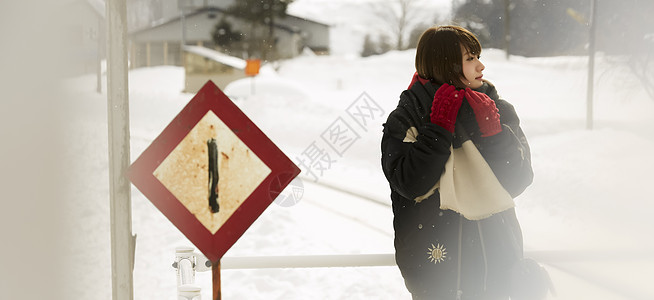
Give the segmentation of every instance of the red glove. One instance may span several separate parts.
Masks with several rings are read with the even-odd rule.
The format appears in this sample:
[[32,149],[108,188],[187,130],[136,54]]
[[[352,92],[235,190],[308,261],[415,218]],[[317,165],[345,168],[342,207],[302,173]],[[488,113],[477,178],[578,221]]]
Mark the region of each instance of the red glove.
[[453,133],[455,127],[456,117],[464,98],[465,92],[464,90],[456,90],[456,87],[445,83],[435,93],[431,110],[430,119],[432,123],[436,124]]
[[494,101],[486,94],[474,91],[469,88],[465,89],[465,96],[473,110],[483,138],[484,137],[492,136],[502,131],[502,127],[500,121],[500,115]]

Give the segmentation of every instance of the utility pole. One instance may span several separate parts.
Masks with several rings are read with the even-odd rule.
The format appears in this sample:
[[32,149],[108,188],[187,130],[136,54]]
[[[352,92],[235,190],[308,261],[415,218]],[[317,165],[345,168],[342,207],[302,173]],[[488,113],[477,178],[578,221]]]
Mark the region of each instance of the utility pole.
[[186,29],[185,10],[185,4],[184,2],[180,0],[179,5],[181,6],[179,6],[181,13],[180,21],[181,25],[181,49],[183,53],[183,48],[186,44]]
[[589,52],[588,71],[587,92],[587,108],[586,127],[589,131],[593,129],[593,104],[594,82],[595,49],[596,16],[597,8],[597,0],[591,0],[591,8],[589,26],[589,44],[588,48]]
[[504,16],[504,36],[505,50],[506,60],[509,60],[510,54],[510,42],[511,38],[510,25],[510,19],[511,1],[509,0],[504,0],[505,7]]
[[127,34],[126,0],[106,0],[107,56],[107,100],[108,122],[108,144],[110,191],[111,250],[112,274],[112,300],[133,300],[133,275],[135,239],[132,235],[131,212],[131,185],[125,175],[130,163],[130,143],[129,123]]
[[103,29],[103,25],[107,23],[100,18],[99,17],[98,24],[97,42],[96,63],[96,93],[102,93],[102,59],[104,55],[106,42],[105,34]]
[[[185,9],[187,5],[187,0],[178,0],[178,7],[181,13],[180,19],[181,27],[181,32],[180,53],[180,57],[181,63],[185,71],[187,69],[186,54],[185,50],[186,40],[187,39],[186,34],[186,20],[185,13],[186,13]],[[184,91],[187,91],[188,86],[187,83],[188,81],[185,77],[184,82]]]

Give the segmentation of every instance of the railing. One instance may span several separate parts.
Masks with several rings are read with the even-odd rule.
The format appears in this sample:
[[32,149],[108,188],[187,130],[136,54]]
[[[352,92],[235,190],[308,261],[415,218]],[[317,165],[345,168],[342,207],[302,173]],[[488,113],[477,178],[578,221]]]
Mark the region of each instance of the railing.
[[[221,269],[225,270],[232,269],[255,269],[278,268],[314,268],[337,267],[363,267],[386,266],[396,266],[395,259],[393,254],[355,254],[351,255],[311,255],[287,256],[243,257],[225,257],[221,259]],[[176,250],[176,257],[172,267],[177,269],[178,300],[201,300],[201,288],[195,284],[195,272],[202,272],[211,270],[211,262],[202,254],[194,251],[193,247],[178,247]]]
[[[396,266],[394,254],[354,254],[350,255],[318,255],[231,257],[222,257],[221,262],[221,270],[247,269],[296,268],[360,267]],[[571,268],[565,266],[564,262],[580,262],[633,261],[637,261],[651,258],[651,253],[647,251],[635,251],[627,255],[623,253],[613,253],[605,251],[592,252],[586,251],[525,251],[525,256],[533,258],[539,262],[604,288],[628,299],[650,299],[648,295],[630,289],[615,282],[611,282],[594,274],[581,273]],[[195,277],[195,272],[202,272],[212,270],[211,263],[203,254],[194,251],[193,247],[178,247],[176,251],[176,258],[173,265],[177,270],[178,300],[200,300],[201,288],[194,283]]]
[[351,255],[313,255],[291,256],[242,257],[226,257],[221,260],[221,269],[252,269],[275,268],[314,268],[337,267],[361,267],[384,266],[396,266],[395,259],[393,254],[355,254]]

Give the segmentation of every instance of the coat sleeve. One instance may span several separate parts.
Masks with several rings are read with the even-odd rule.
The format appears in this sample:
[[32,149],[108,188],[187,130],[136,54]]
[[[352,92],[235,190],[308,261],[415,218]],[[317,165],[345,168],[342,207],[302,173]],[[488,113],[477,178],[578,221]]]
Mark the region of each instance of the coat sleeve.
[[438,182],[450,155],[450,147],[452,143],[452,134],[439,126],[428,122],[417,128],[409,127],[404,138],[397,134],[393,134],[388,121],[385,126],[381,144],[382,164],[383,171],[393,190],[408,199],[415,199],[428,193]]
[[520,127],[519,119],[512,105],[505,101],[501,100],[496,102],[498,107],[503,130],[499,134],[489,137],[478,137],[476,144],[480,152],[487,162],[500,182],[512,197],[516,197],[522,193],[533,181],[533,172],[531,164],[531,158],[530,149],[525,135]]

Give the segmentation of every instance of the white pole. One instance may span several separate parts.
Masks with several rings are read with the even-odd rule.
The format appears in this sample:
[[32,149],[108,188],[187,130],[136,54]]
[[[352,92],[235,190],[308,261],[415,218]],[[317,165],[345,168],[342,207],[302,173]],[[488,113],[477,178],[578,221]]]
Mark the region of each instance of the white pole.
[[177,283],[178,287],[184,285],[193,284],[195,279],[195,271],[194,266],[196,262],[194,251],[194,249],[190,247],[177,247],[176,250],[176,257],[174,266],[177,270]]
[[[177,270],[177,290],[178,300],[201,300],[201,288],[195,284],[195,273],[197,269],[208,270],[206,266],[197,264],[201,263],[204,264],[207,258],[203,255],[194,253],[194,248],[183,246],[176,248],[176,257],[173,265]],[[203,258],[199,262],[197,257]]]
[[178,264],[178,275],[180,279],[180,283],[182,283],[178,286],[189,284],[193,284],[194,282],[195,272],[193,268],[193,265],[190,259],[182,259]]
[[594,82],[595,49],[595,40],[596,22],[597,0],[591,0],[591,6],[589,36],[589,51],[587,91],[587,109],[586,126],[588,130],[593,130],[593,104]]
[[277,256],[255,257],[223,257],[221,260],[221,269],[253,269],[276,268],[313,268],[336,267],[362,267],[385,266],[396,266],[394,254],[355,254],[353,255],[316,255],[294,256]]
[[133,300],[134,237],[132,237],[130,183],[124,175],[130,163],[129,138],[129,113],[128,92],[126,0],[106,0],[107,42],[108,46],[107,59],[108,147],[109,157],[110,199],[112,282],[112,300]]
[[201,289],[198,285],[188,284],[190,285],[186,285],[180,286],[178,288],[178,300],[200,300],[201,298]]

